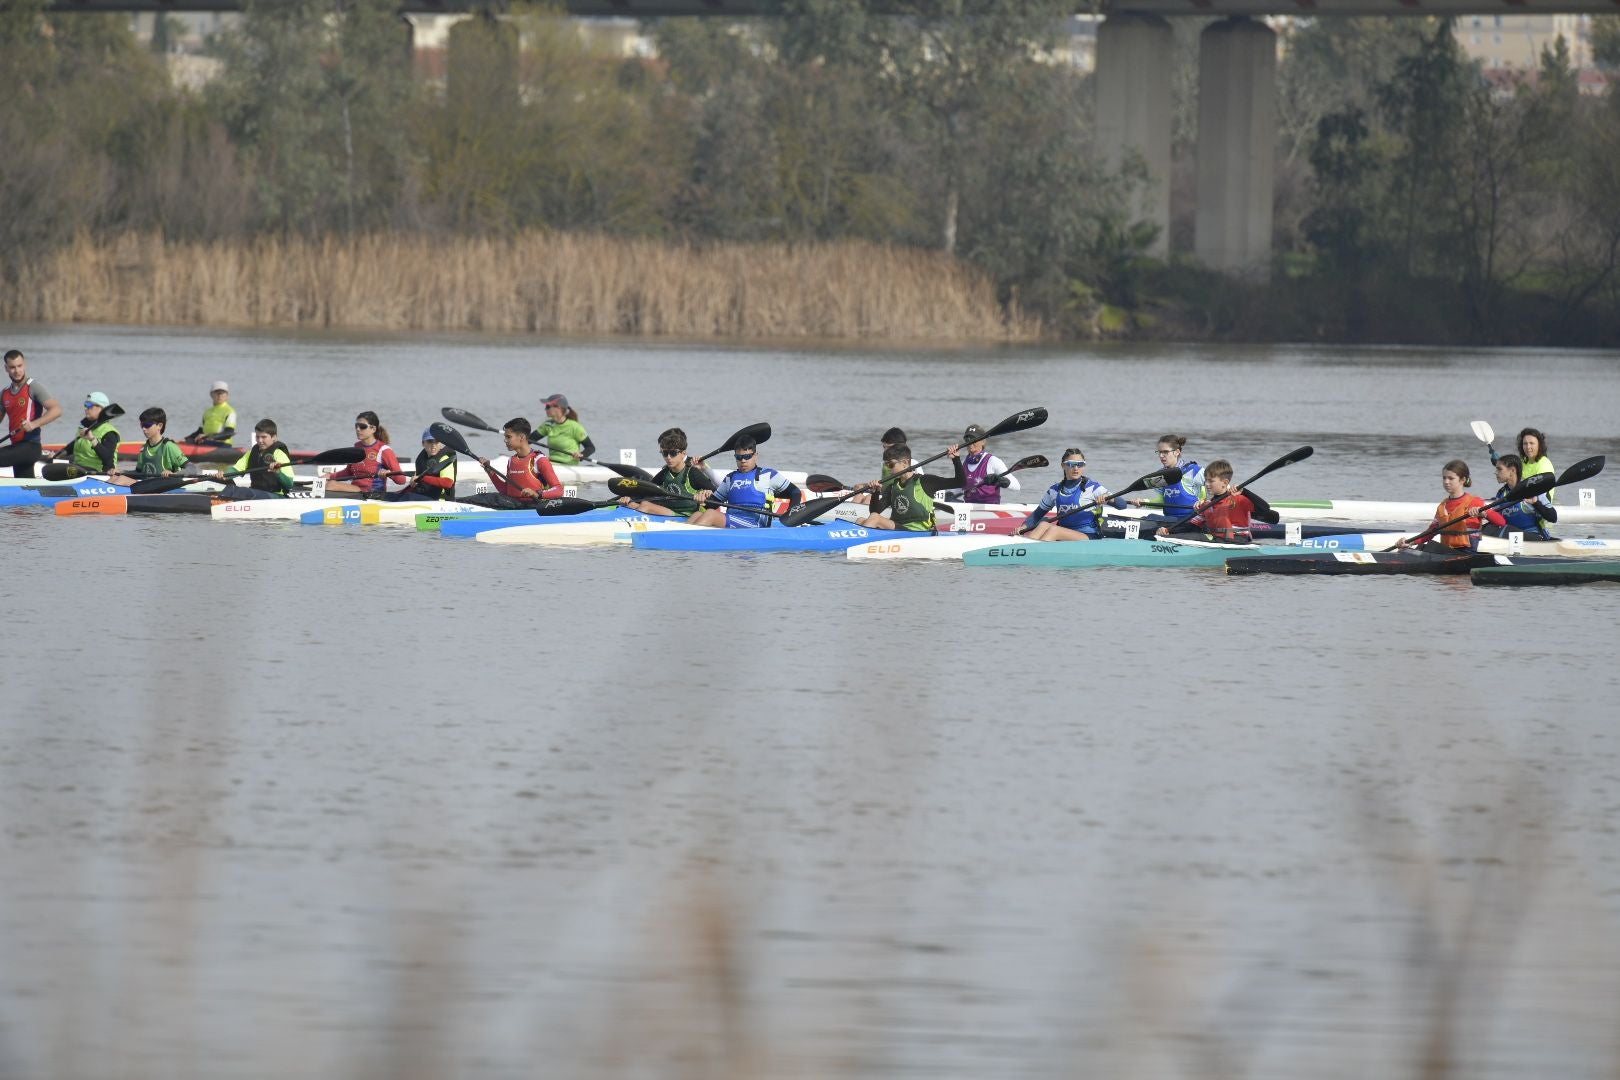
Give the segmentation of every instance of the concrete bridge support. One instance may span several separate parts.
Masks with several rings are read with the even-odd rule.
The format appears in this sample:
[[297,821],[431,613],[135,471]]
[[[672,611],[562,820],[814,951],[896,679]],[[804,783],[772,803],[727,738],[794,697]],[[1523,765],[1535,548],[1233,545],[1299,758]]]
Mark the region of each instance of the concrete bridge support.
[[1272,235],[1275,156],[1276,35],[1269,27],[1240,16],[1212,24],[1202,32],[1200,48],[1196,226],[1195,254],[1209,268],[1236,274],[1263,274],[1268,270]]
[[1151,253],[1161,258],[1167,255],[1170,217],[1172,31],[1167,21],[1154,15],[1109,15],[1099,27],[1096,57],[1096,103],[1098,140],[1109,169],[1116,168],[1133,151],[1146,164],[1150,183],[1137,194],[1128,210],[1132,220],[1147,220],[1159,226],[1160,232]]

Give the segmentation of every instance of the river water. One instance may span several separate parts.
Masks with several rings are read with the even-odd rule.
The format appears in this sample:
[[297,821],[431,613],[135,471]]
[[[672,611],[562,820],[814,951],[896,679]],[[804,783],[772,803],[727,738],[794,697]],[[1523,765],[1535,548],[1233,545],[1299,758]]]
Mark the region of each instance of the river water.
[[[0,1077],[572,1076],[1284,1077],[1615,1075],[1620,971],[1619,589],[1487,590],[1450,580],[1235,578],[1198,571],[1001,572],[938,564],[852,564],[828,555],[727,556],[489,546],[389,530],[214,523],[189,517],[72,519],[0,510],[12,628],[0,717]],[[1304,442],[1317,454],[1257,486],[1269,498],[1440,499],[1440,465],[1460,455],[1494,488],[1470,419],[1490,419],[1505,451],[1523,423],[1547,429],[1555,462],[1619,451],[1620,357],[1615,354],[1168,346],[924,352],[34,327],[0,328],[65,406],[100,388],[131,411],[162,403],[187,431],[216,378],[228,379],[245,426],[268,414],[298,449],[346,445],[354,411],[375,408],[405,448],[445,404],[500,422],[564,391],[605,451],[634,445],[648,464],[660,429],[679,423],[701,450],[755,419],[774,424],[765,463],[864,479],[874,471],[878,432],[898,423],[926,454],[959,429],[1041,404],[1053,420],[997,448],[1005,459],[1081,446],[1099,480],[1117,487],[1154,467],[1155,437],[1180,430],[1196,458],[1230,457],[1240,477]],[[1599,502],[1620,503],[1620,484],[1602,475]]]

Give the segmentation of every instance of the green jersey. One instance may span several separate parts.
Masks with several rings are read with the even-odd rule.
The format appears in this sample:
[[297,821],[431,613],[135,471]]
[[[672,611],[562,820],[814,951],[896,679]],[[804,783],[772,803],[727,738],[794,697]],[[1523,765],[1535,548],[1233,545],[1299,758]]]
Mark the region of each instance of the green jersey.
[[145,444],[138,455],[134,475],[148,478],[161,476],[164,472],[177,473],[184,469],[188,463],[188,459],[175,442],[165,436],[155,445]]
[[588,438],[587,432],[577,420],[566,419],[559,423],[545,421],[535,430],[535,439],[545,439],[548,447],[548,455],[554,464],[572,465],[579,462],[581,448]]

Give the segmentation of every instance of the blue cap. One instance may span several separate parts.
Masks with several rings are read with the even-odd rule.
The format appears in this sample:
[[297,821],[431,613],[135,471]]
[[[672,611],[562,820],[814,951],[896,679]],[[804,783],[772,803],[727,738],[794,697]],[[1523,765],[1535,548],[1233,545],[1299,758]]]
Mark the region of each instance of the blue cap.
[[430,426],[422,432],[421,441],[425,442],[430,441],[440,441],[438,437],[434,432]]

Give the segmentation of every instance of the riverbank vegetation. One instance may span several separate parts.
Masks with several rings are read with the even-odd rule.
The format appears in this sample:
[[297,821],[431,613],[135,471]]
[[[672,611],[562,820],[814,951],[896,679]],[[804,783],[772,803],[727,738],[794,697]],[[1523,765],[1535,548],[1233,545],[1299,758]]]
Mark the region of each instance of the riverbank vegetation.
[[[1091,80],[1062,53],[1063,2],[914,4],[919,18],[880,16],[841,0],[782,0],[782,18],[665,20],[649,26],[656,56],[627,58],[595,48],[568,21],[526,8],[501,24],[472,19],[453,32],[442,69],[411,66],[391,0],[247,0],[241,25],[209,44],[219,74],[198,89],[182,89],[118,16],[45,13],[42,0],[21,0],[0,11],[0,55],[14,88],[0,105],[1,318],[768,337],[985,340],[1109,335],[1304,340],[1620,344],[1620,92],[1584,95],[1565,51],[1549,50],[1534,77],[1489,80],[1463,57],[1446,22],[1423,19],[1306,21],[1288,31],[1279,72],[1277,230],[1271,272],[1241,283],[1202,271],[1190,260],[1196,78],[1178,78],[1170,259],[1149,259],[1156,232],[1125,214],[1145,176],[1131,164],[1109,172],[1092,144]],[[1195,63],[1199,19],[1176,22],[1186,64]],[[1611,22],[1598,20],[1600,57],[1620,62]]]

